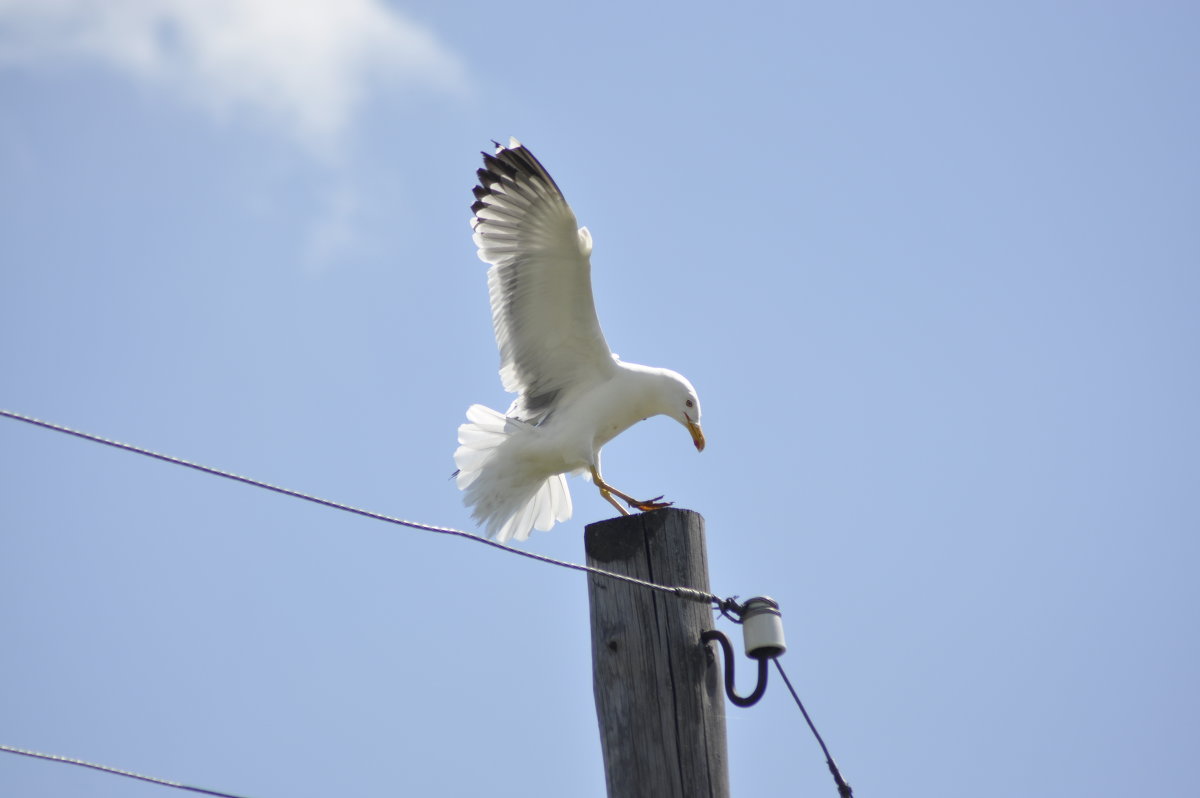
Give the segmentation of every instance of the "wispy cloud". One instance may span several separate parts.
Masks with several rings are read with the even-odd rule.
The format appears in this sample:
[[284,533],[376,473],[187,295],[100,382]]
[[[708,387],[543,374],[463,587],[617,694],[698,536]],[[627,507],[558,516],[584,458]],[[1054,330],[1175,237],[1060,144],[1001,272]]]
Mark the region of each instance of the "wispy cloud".
[[223,118],[250,118],[295,139],[315,155],[333,153],[372,88],[386,84],[437,91],[459,92],[466,82],[461,62],[430,33],[379,0],[0,0],[0,64],[35,66],[82,60],[101,63]]

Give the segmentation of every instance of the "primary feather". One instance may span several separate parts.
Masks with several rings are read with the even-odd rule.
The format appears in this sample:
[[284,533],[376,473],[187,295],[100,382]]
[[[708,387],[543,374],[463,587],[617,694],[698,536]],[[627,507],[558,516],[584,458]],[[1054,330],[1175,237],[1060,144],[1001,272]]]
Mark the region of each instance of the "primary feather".
[[480,183],[475,189],[473,236],[480,259],[492,265],[488,277],[494,329],[501,356],[501,379],[505,390],[518,394],[517,415],[535,421],[562,391],[581,382],[597,379],[612,371],[612,359],[595,312],[590,275],[591,236],[585,228],[577,228],[576,218],[556,184],[536,158],[514,140],[509,148],[499,147],[495,155],[484,153],[484,167],[476,172]]

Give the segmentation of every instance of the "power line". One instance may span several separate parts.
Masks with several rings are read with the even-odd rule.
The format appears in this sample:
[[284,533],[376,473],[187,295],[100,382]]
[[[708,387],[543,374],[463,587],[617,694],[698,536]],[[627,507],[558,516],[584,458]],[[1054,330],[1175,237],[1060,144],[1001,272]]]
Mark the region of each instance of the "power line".
[[826,758],[826,763],[832,775],[837,786],[840,798],[853,798],[852,788],[843,778],[826,745],[782,667],[777,656],[773,660],[777,669],[809,727],[820,746]]
[[[424,531],[464,538],[547,564],[592,574],[701,603],[709,604],[734,623],[740,623],[743,606],[733,597],[723,599],[714,594],[689,587],[663,585],[585,565],[556,559],[508,546],[462,530],[410,521],[334,501],[150,450],[145,448],[103,437],[0,408],[0,416],[198,471],[342,511],[384,522]],[[232,794],[200,788],[72,758],[36,752],[0,744],[0,751],[51,761],[75,765],[174,788],[224,798],[242,798]],[[852,790],[842,777],[823,740],[776,657],[774,663],[825,755],[827,765],[837,785],[841,798],[852,798]]]
[[159,785],[221,798],[244,798],[233,794],[184,784],[172,781],[73,758],[33,751],[0,744],[0,751],[6,752],[43,760],[74,765]]
[[581,564],[560,560],[509,546],[462,530],[410,521],[334,501],[150,450],[145,448],[103,437],[0,408],[0,416],[162,461],[342,511],[381,521],[414,529],[463,538],[540,562],[607,578],[670,594],[691,601],[710,604],[715,609],[736,615],[740,608],[735,598],[721,598],[714,594],[689,587],[663,585]]

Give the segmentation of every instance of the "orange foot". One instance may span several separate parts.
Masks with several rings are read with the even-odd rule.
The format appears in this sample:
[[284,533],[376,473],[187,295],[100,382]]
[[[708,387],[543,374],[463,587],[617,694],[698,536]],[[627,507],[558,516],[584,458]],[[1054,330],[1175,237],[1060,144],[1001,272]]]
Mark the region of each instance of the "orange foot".
[[665,508],[673,505],[673,502],[665,501],[660,501],[664,498],[661,495],[652,499],[643,501],[633,500],[628,501],[629,506],[640,511],[645,512]]

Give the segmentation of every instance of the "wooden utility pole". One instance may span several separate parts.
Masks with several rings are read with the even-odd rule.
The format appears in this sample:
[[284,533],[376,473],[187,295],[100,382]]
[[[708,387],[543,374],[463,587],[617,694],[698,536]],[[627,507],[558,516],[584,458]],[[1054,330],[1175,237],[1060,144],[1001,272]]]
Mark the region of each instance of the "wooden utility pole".
[[[609,798],[729,798],[723,683],[718,660],[699,637],[713,626],[710,606],[592,574],[588,580],[591,615],[594,688]],[[670,508],[590,524],[584,533],[588,565],[660,584],[709,590],[703,517],[693,511]]]

